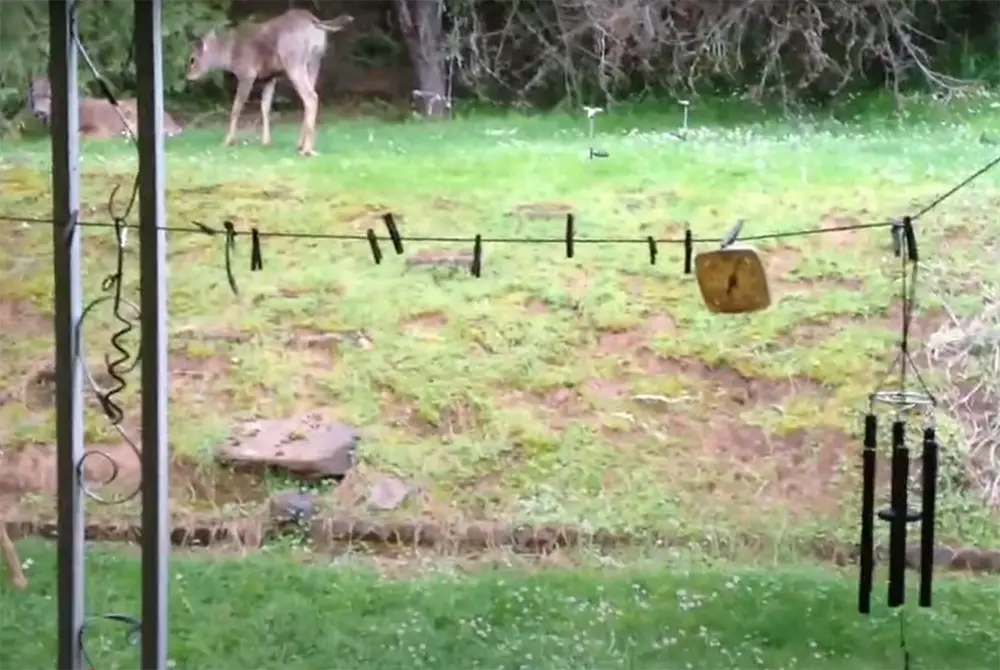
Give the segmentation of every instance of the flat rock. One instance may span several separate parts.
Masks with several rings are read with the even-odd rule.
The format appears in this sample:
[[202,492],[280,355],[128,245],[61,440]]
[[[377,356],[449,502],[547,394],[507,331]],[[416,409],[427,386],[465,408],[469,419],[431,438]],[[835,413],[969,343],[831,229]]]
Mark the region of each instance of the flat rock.
[[318,507],[315,495],[309,492],[289,491],[275,493],[269,500],[269,515],[272,522],[281,525],[293,524],[297,525],[309,523],[317,513]]
[[353,467],[355,451],[361,435],[354,427],[338,422],[325,421],[316,413],[309,413],[295,418],[275,420],[261,420],[248,423],[219,451],[218,459],[221,463],[237,469],[265,470],[269,469],[282,470],[303,479],[319,479],[332,478],[340,482]]
[[412,492],[412,487],[394,477],[381,477],[373,486],[368,497],[368,503],[373,508],[386,511],[398,508]]

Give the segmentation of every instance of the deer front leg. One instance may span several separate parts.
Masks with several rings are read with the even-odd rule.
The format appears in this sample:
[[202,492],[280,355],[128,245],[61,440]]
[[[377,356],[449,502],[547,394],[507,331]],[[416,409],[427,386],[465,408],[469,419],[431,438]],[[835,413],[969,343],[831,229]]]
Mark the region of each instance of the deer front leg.
[[262,135],[262,145],[266,146],[271,144],[271,130],[269,117],[271,109],[277,81],[275,78],[265,84],[261,94]]
[[244,106],[250,94],[255,78],[245,78],[239,80],[237,91],[233,103],[231,111],[228,131],[224,141],[225,146],[229,146],[234,144],[238,121]]

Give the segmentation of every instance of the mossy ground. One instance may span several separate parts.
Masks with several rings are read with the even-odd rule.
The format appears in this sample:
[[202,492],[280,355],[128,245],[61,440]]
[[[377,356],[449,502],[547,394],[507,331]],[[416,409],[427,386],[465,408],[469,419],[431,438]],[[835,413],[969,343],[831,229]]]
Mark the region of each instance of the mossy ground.
[[[263,497],[272,481],[237,486],[210,469],[213,453],[232,429],[253,416],[278,418],[319,406],[363,429],[362,472],[394,474],[425,486],[409,514],[567,523],[692,535],[756,535],[772,543],[819,535],[855,538],[859,412],[893,357],[898,328],[898,266],[885,229],[791,237],[758,243],[770,274],[774,306],[751,316],[713,316],[702,304],[694,278],[682,274],[682,248],[662,245],[656,266],[649,264],[644,245],[579,245],[572,260],[559,244],[486,244],[481,278],[405,266],[405,259],[422,252],[471,251],[473,236],[560,237],[566,211],[575,212],[580,238],[677,238],[689,225],[697,238],[720,238],[741,217],[745,234],[778,233],[874,221],[911,213],[993,156],[979,135],[1000,117],[985,100],[947,110],[925,107],[909,121],[764,120],[694,110],[687,142],[671,138],[681,116],[670,110],[619,111],[599,120],[597,142],[611,157],[589,161],[585,121],[567,116],[472,116],[444,124],[387,123],[330,118],[322,126],[315,160],[297,158],[293,124],[276,131],[273,147],[262,148],[252,131],[240,147],[222,148],[219,128],[193,128],[167,146],[169,225],[233,221],[239,230],[363,234],[386,210],[396,213],[403,235],[458,235],[469,239],[456,248],[411,242],[376,267],[365,242],[265,239],[263,272],[249,273],[249,238],[237,241],[238,297],[227,286],[222,239],[191,233],[169,235],[171,447],[178,464],[177,499],[187,505],[216,506]],[[48,491],[35,472],[51,453],[54,427],[50,391],[37,374],[51,361],[51,233],[46,227],[5,223],[0,249],[0,440],[6,457],[35,468],[7,467],[1,483],[18,498]],[[997,176],[990,173],[919,221],[920,242],[927,261],[987,280],[1000,274],[982,250],[996,235]],[[0,214],[30,217],[49,213],[48,141],[0,143]],[[107,221],[106,200],[114,184],[128,185],[137,160],[124,143],[84,144],[82,203],[86,220]],[[946,489],[941,532],[950,540],[989,544],[997,534],[995,520],[965,491]],[[98,296],[101,279],[113,269],[115,238],[107,228],[83,231],[86,295]],[[85,330],[89,358],[100,361],[114,322],[99,309]],[[115,445],[111,428],[93,407],[86,416],[89,443]],[[938,301],[925,290],[917,334],[933,329]],[[129,426],[138,424],[138,374],[125,396]],[[126,294],[137,297],[137,256],[127,255]],[[949,304],[961,312],[977,303],[972,293]],[[342,340],[316,336],[346,332]]]

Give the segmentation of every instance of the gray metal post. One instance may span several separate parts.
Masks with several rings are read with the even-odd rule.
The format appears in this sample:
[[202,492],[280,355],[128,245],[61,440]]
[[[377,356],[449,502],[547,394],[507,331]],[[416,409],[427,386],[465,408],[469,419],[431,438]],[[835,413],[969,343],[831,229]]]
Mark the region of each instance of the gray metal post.
[[81,670],[84,666],[78,638],[83,624],[84,584],[84,495],[76,468],[83,455],[83,410],[81,362],[76,359],[76,326],[82,311],[82,294],[80,278],[80,256],[81,230],[73,228],[79,209],[77,52],[72,37],[72,6],[64,0],[49,0],[50,47],[49,74],[52,92],[51,118],[54,290],[54,306],[57,446],[58,556],[58,670]]
[[161,20],[161,0],[134,0],[139,144],[139,217],[142,366],[142,627],[141,670],[167,670],[167,625],[168,563],[170,550],[168,504],[169,468],[167,410],[166,302],[165,180],[163,132],[163,98]]

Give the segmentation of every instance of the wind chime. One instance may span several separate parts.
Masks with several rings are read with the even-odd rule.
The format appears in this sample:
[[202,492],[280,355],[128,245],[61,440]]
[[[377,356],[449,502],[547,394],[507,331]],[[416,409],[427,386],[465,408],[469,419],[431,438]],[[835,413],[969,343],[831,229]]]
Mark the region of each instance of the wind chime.
[[[869,397],[869,406],[864,423],[864,440],[862,454],[862,487],[859,598],[859,613],[870,614],[875,560],[874,528],[876,518],[889,524],[888,606],[895,609],[904,605],[907,533],[908,524],[920,523],[920,562],[919,607],[930,607],[932,602],[936,495],[939,451],[934,424],[935,399],[924,383],[911,358],[909,337],[915,301],[915,285],[918,263],[916,239],[911,219],[907,217],[892,227],[894,251],[901,258],[902,312],[901,335],[898,354],[882,382]],[[892,407],[889,505],[875,512],[878,428],[877,404]],[[923,418],[923,432],[921,462],[921,505],[919,509],[910,508],[909,499],[911,454],[907,442],[907,418],[917,413]],[[895,376],[892,390],[884,390],[886,380]],[[911,378],[918,384],[915,390],[910,388]]]
[[[869,397],[869,406],[864,422],[864,440],[862,454],[862,496],[859,593],[859,612],[870,614],[875,560],[875,518],[890,524],[889,552],[888,607],[893,608],[904,606],[907,534],[907,525],[920,523],[920,573],[919,606],[931,607],[935,537],[935,517],[939,450],[934,423],[936,401],[921,377],[911,357],[910,334],[915,303],[916,280],[919,258],[911,217],[905,217],[891,227],[894,254],[901,259],[900,277],[902,306],[901,335],[896,358],[876,389]],[[734,314],[755,312],[767,308],[771,302],[766,272],[754,247],[737,244],[743,222],[739,221],[723,240],[719,248],[697,254],[694,259],[695,272],[704,303],[712,312]],[[889,506],[875,511],[878,432],[877,405],[890,406],[892,415]],[[907,442],[907,419],[917,413],[923,420],[921,464],[921,507],[912,509],[909,500],[911,455]],[[886,382],[893,380],[892,389],[886,389]]]

